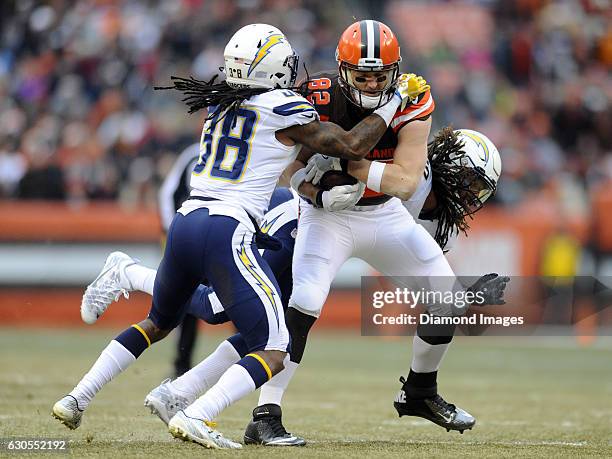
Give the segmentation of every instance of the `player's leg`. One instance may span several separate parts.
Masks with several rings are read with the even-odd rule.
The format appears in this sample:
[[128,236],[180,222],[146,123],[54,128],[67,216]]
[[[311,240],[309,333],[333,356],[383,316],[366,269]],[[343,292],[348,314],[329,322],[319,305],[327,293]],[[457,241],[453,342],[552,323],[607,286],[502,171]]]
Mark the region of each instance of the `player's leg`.
[[332,281],[341,265],[351,256],[353,245],[351,234],[344,217],[308,207],[302,213],[300,220],[293,259],[293,290],[286,316],[286,323],[292,340],[290,357],[285,363],[285,369],[262,387],[260,392],[259,405],[253,410],[253,419],[247,427],[245,434],[245,443],[253,443],[278,446],[299,445],[306,443],[300,438],[287,433],[282,424],[281,400],[301,361],[304,352],[309,331],[319,315],[327,296]]
[[[145,399],[145,405],[166,424],[179,410],[183,409],[213,386],[227,369],[247,354],[247,345],[242,335],[238,333],[224,341],[207,357],[197,365],[173,381],[166,380],[160,385],[149,392]],[[276,251],[270,250],[265,250],[262,255],[268,264],[279,285],[283,307],[286,308],[292,288],[291,265],[295,237],[293,231],[296,227],[296,220],[292,220],[272,233],[282,244],[282,248]],[[226,323],[229,319],[219,299],[211,287],[200,285],[190,300],[187,312],[192,315],[210,324]],[[277,376],[266,384],[271,383],[276,380]],[[293,437],[293,441],[301,440]],[[289,433],[284,437],[291,437]]]
[[[415,223],[410,215],[401,204],[390,203],[378,212],[374,220],[378,223],[376,244],[370,251],[359,254],[383,275],[391,276],[400,286],[404,285],[402,277],[412,278],[421,285],[425,280],[431,288],[449,288],[454,282],[454,274],[440,248],[425,229]],[[437,392],[437,373],[452,339],[454,327],[435,325],[417,327],[417,334],[413,340],[413,356],[408,377],[400,379],[403,385],[394,404],[400,415],[411,415],[423,417],[446,428],[462,431],[471,428],[475,422],[474,418],[462,409],[444,401]]]
[[[155,280],[153,305],[148,318],[126,329],[108,344],[91,368],[68,395],[56,403],[53,409],[54,416],[71,429],[79,427],[83,412],[101,388],[119,374],[124,371],[152,344],[164,338],[182,319],[187,302],[198,284],[199,278],[184,268],[186,264],[184,258],[192,253],[195,247],[184,247],[180,251],[172,250],[172,244],[168,243]],[[186,217],[178,216],[171,228],[168,241],[172,241],[176,237],[174,232],[185,233],[193,230],[180,221]]]
[[149,408],[152,414],[156,415],[167,425],[169,421],[177,412],[186,408],[215,384],[227,369],[237,362],[248,353],[247,345],[242,336],[238,333],[221,342],[213,352],[198,364],[173,381],[167,380],[149,392],[145,399],[144,405]]
[[289,335],[285,326],[283,310],[276,282],[269,268],[252,242],[253,232],[230,217],[213,216],[216,232],[209,234],[208,246],[212,248],[204,259],[204,272],[222,303],[228,316],[245,339],[249,353],[225,371],[216,384],[187,408],[176,415],[169,421],[169,430],[176,437],[190,440],[207,446],[236,447],[235,443],[226,440],[220,441],[217,433],[207,426],[228,406],[255,390],[281,370],[289,341]]
[[179,327],[179,335],[177,340],[176,355],[174,362],[174,370],[177,377],[183,374],[192,367],[192,358],[193,350],[196,344],[197,335],[198,319],[190,314],[186,314],[186,315]]

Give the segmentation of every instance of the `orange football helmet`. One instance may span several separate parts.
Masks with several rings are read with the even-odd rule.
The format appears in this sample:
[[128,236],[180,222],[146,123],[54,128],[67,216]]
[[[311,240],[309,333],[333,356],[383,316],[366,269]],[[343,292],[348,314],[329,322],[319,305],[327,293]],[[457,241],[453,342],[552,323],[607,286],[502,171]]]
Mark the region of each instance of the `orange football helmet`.
[[[339,66],[339,83],[345,94],[352,102],[364,109],[375,109],[385,104],[392,98],[399,75],[399,65],[401,61],[400,48],[397,38],[388,26],[378,21],[372,20],[363,20],[350,25],[341,35],[335,56]],[[377,89],[373,90],[368,89],[367,94],[363,90],[358,88],[358,84],[362,86],[365,81],[363,74],[354,72],[372,72],[376,75]]]

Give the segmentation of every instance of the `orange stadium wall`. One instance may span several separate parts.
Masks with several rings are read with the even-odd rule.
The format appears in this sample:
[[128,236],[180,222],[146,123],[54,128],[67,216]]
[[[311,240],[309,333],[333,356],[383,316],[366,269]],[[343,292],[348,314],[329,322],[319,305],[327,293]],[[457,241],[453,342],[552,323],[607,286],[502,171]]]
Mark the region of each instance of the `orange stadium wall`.
[[[75,208],[61,203],[0,202],[0,244],[23,243],[30,244],[124,242],[141,242],[156,243],[162,237],[156,210],[125,209],[113,204],[91,204]],[[593,214],[591,219],[581,218],[561,221],[561,216],[555,213],[554,206],[545,201],[525,203],[511,210],[492,207],[484,209],[471,224],[469,243],[476,246],[485,238],[494,235],[501,237],[497,239],[502,246],[505,240],[512,240],[518,247],[514,275],[537,275],[539,254],[543,242],[561,223],[583,242],[589,239],[602,250],[609,253],[612,249],[612,185],[600,188],[593,198]],[[78,307],[82,293],[82,287],[39,288],[0,284],[0,325],[33,325],[52,326],[81,325]],[[340,290],[334,289],[317,327],[331,327],[358,328],[360,323],[360,297],[358,289]],[[122,325],[129,321],[139,320],[148,309],[150,299],[145,295],[136,293],[131,296],[129,303],[122,300],[118,307],[111,308],[100,323],[110,326]]]

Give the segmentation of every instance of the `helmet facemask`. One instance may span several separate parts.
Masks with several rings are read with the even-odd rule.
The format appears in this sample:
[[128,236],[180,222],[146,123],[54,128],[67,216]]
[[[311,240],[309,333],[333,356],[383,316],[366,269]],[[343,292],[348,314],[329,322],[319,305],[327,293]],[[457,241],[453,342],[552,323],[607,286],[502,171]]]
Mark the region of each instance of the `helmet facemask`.
[[472,215],[482,208],[484,204],[489,198],[495,194],[496,188],[496,184],[489,179],[481,168],[466,166],[463,176],[462,186],[457,193],[462,203],[463,215]]
[[[400,48],[397,39],[389,27],[377,20],[363,20],[351,24],[341,35],[336,51],[336,60],[338,64],[339,77],[338,82],[346,97],[353,103],[362,109],[373,110],[386,104],[391,100],[395,91],[399,76],[399,64],[401,60]],[[368,73],[377,77],[384,77],[384,81],[379,81],[375,88],[371,88],[370,82],[358,81],[360,77],[366,78]]]
[[[351,102],[363,109],[372,110],[381,107],[390,101],[394,94],[399,76],[399,63],[395,63],[387,66],[354,66],[345,62],[340,62],[339,69],[339,84],[345,95]],[[371,74],[376,78],[377,86],[376,90],[365,87],[370,76],[367,74]]]

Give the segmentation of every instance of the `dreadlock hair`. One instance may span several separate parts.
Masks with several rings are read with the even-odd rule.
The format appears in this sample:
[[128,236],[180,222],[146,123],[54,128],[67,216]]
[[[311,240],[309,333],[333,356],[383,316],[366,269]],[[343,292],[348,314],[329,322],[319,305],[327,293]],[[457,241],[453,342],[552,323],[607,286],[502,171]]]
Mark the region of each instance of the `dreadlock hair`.
[[[431,166],[432,176],[432,189],[438,202],[432,216],[438,219],[438,224],[434,238],[441,248],[444,249],[450,236],[454,233],[462,232],[466,235],[469,225],[466,219],[468,215],[465,209],[465,199],[461,197],[460,191],[466,191],[471,194],[469,184],[473,176],[472,171],[468,168],[460,165],[460,160],[466,153],[462,151],[463,143],[451,127],[445,127],[437,133],[432,142],[428,143],[428,158]],[[472,215],[468,216],[473,219]]]
[[189,108],[188,114],[194,113],[204,108],[212,106],[217,106],[217,110],[208,114],[205,120],[212,120],[215,114],[225,112],[217,121],[221,121],[229,112],[235,117],[235,111],[239,108],[243,101],[253,96],[258,95],[272,90],[275,88],[263,88],[235,87],[231,86],[225,81],[218,83],[215,82],[219,75],[217,74],[208,81],[199,80],[192,77],[186,78],[171,76],[172,86],[158,87],[154,87],[155,90],[169,90],[174,89],[181,92],[186,96],[181,100],[186,103]]
[[[199,80],[192,77],[186,78],[171,76],[172,86],[156,86],[153,90],[170,90],[174,89],[181,92],[186,96],[181,100],[186,103],[189,108],[188,114],[194,113],[204,108],[212,106],[217,106],[217,110],[207,115],[205,121],[212,120],[217,113],[223,113],[223,115],[215,121],[218,122],[230,113],[234,118],[233,122],[236,123],[236,118],[235,111],[239,108],[243,101],[260,94],[274,90],[275,88],[258,88],[230,86],[226,81],[215,83],[215,80],[220,76],[216,74],[208,81]],[[293,87],[283,89],[293,90],[304,96],[307,94],[307,85],[310,80],[309,74],[304,63],[304,69],[306,73],[306,82]]]

